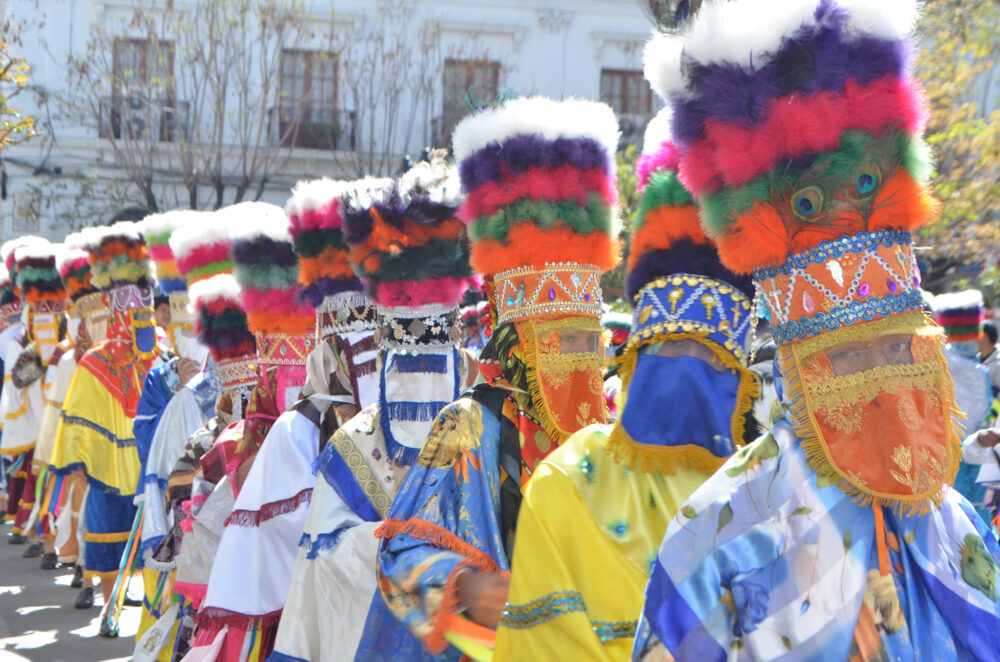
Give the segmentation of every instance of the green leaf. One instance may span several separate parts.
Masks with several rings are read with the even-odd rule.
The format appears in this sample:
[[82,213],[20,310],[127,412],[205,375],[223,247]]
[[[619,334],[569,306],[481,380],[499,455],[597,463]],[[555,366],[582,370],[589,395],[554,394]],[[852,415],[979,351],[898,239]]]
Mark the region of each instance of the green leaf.
[[915,531],[912,530],[906,533],[905,533],[903,537],[904,541],[908,544],[912,544],[915,539]]
[[852,544],[852,537],[851,533],[849,529],[846,529],[843,538],[843,544],[845,551],[849,550]]
[[687,505],[682,508],[681,511],[682,515],[689,519],[694,519],[697,515],[696,511],[691,506]]
[[782,638],[782,643],[785,645],[786,649],[791,650],[792,648],[791,642],[789,638],[786,636],[782,635],[781,640]]
[[717,533],[720,531],[733,520],[734,513],[732,507],[728,501],[719,513],[718,522]]
[[812,509],[807,506],[801,506],[792,511],[791,516],[795,516],[804,515],[812,513]]

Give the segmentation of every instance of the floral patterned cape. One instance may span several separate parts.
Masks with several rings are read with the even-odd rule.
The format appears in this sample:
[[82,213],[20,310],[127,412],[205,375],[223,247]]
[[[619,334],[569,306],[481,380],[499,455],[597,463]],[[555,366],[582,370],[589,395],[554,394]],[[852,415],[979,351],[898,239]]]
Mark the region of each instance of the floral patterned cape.
[[[859,505],[830,481],[818,480],[789,424],[782,420],[766,435],[737,453],[695,493],[670,523],[646,590],[646,601],[633,651],[633,659],[720,660],[1000,660],[995,638],[1000,629],[1000,547],[967,501],[947,485],[940,506],[927,514],[903,516],[886,508]],[[877,533],[884,523],[884,544],[878,544]]]

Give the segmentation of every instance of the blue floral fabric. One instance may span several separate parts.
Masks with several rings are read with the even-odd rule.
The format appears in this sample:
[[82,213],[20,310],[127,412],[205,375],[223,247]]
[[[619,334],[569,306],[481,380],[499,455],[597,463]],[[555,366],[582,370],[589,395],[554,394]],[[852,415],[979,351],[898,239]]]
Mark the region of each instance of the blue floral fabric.
[[678,660],[847,660],[867,646],[866,659],[907,660],[1000,660],[995,638],[1000,629],[1000,548],[972,507],[959,493],[947,486],[940,507],[924,514],[903,515],[883,508],[888,568],[880,566],[875,510],[858,504],[834,484],[819,484],[789,423],[780,422],[765,436],[738,452],[695,493],[670,523],[647,587],[645,604],[632,656],[639,660],[654,646],[663,645]]

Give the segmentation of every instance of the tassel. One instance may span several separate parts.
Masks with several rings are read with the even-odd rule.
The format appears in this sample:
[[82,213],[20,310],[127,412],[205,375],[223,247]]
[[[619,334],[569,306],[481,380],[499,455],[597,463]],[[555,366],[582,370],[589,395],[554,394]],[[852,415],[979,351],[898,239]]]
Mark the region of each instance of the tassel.
[[386,411],[390,421],[420,421],[424,422],[434,420],[441,411],[451,403],[447,402],[388,402],[383,406]]
[[428,373],[445,374],[447,371],[447,362],[448,356],[445,354],[395,354],[392,358],[391,365],[391,369],[396,372],[403,373]]

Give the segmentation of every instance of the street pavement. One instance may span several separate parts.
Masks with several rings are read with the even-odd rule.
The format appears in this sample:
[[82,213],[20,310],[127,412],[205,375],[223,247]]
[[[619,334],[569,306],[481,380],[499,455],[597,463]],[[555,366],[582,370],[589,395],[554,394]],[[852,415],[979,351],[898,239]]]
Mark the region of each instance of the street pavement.
[[[88,610],[79,610],[73,607],[79,590],[69,588],[73,570],[66,568],[48,571],[39,569],[40,558],[26,559],[21,556],[27,545],[9,545],[6,540],[12,524],[0,525],[0,662],[127,662],[131,657],[140,616],[140,607],[125,607],[119,623],[120,636],[116,639],[98,637],[100,608],[103,604],[98,587],[94,607]],[[129,587],[129,597],[142,597],[141,576],[137,573]]]

